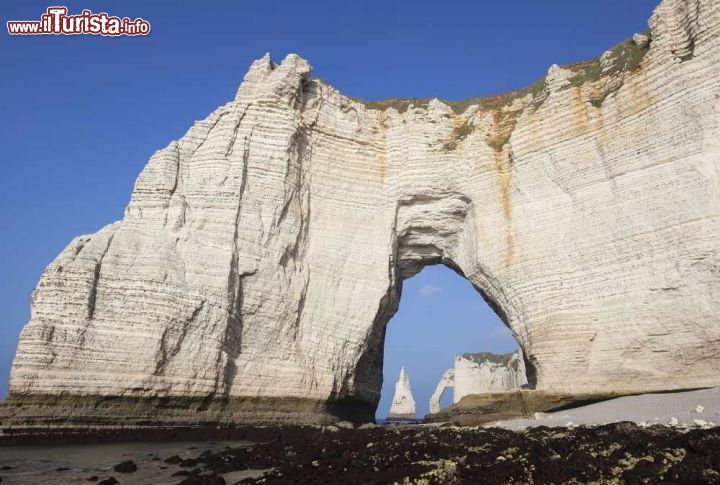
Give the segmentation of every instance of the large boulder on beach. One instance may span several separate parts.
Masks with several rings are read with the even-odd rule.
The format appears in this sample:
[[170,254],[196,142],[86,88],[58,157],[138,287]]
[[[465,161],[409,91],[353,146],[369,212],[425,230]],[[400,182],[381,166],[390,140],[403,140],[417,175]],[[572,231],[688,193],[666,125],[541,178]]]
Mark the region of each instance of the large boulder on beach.
[[113,467],[113,470],[120,473],[133,473],[137,471],[138,467],[134,462],[129,460],[130,461],[125,461],[118,464]]
[[612,47],[598,59],[554,68],[534,85],[497,96],[454,103],[433,99],[356,100],[311,75],[310,63],[291,53],[278,65],[267,55],[253,63],[234,97],[153,156],[139,176],[123,219],[91,235],[77,236],[45,270],[32,297],[32,317],[22,333],[12,369],[9,406],[27,404],[0,415],[1,423],[94,423],[254,421],[324,423],[338,419],[372,420],[381,389],[385,326],[398,307],[402,282],[428,265],[443,263],[471,282],[510,328],[523,351],[530,386],[551,394],[626,393],[720,385],[720,3],[714,0],[665,0],[655,9],[647,33]]

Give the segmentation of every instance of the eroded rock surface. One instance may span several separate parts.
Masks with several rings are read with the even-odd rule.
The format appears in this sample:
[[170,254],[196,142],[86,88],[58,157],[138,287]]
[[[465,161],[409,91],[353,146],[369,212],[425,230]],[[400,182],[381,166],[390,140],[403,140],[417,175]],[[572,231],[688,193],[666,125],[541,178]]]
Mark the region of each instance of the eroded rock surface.
[[[664,0],[653,14],[647,35],[614,46],[596,60],[554,68],[535,85],[500,96],[449,103],[435,99],[360,102],[311,77],[309,62],[291,54],[278,66],[267,56],[253,63],[234,99],[153,155],[137,181],[124,218],[93,235],[77,237],[45,270],[34,294],[31,320],[23,330],[10,379],[12,402],[33,398],[51,406],[56,397],[89,401],[86,410],[127,400],[182,398],[212,418],[217,406],[232,406],[235,420],[330,421],[350,404],[371,420],[380,393],[385,325],[397,308],[402,280],[428,264],[445,263],[469,279],[505,319],[528,359],[528,381],[540,390],[569,393],[599,391],[621,393],[720,385],[720,182],[720,3],[713,0]],[[277,403],[298,401],[309,411],[299,415]],[[126,406],[125,417],[137,415],[141,406]],[[152,416],[160,420],[168,408],[159,406]]]

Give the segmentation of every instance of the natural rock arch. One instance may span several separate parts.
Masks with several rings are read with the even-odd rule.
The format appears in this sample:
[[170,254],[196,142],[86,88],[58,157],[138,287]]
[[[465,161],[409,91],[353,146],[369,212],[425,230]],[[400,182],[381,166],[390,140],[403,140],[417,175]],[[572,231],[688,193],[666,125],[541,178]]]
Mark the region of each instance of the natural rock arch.
[[[366,371],[360,375],[372,383],[369,387],[374,387],[378,399],[381,386],[385,328],[399,307],[403,280],[415,275],[428,265],[443,264],[471,283],[479,294],[510,329],[521,350],[521,355],[526,355],[523,341],[513,328],[522,328],[522,315],[513,308],[513,304],[507,297],[502,285],[477,262],[477,225],[472,199],[460,193],[433,194],[427,193],[400,198],[397,204],[392,229],[392,245],[389,267],[389,286],[379,305],[379,311],[374,320],[372,333],[373,339],[368,343],[366,353],[359,368]],[[530,359],[525,359],[531,388],[535,385],[535,375],[534,365]]]
[[538,391],[627,393],[720,385],[718,270],[720,219],[720,4],[710,0],[664,0],[654,13],[648,34],[623,43],[594,60],[572,66],[553,66],[538,84],[500,96],[449,103],[438,100],[396,100],[362,103],[309,76],[310,64],[293,54],[276,66],[267,55],[253,64],[233,100],[193,126],[185,136],[153,155],[137,181],[124,219],[90,236],[77,237],[45,271],[33,297],[32,319],[23,331],[11,374],[11,403],[54,402],[61,408],[23,406],[12,419],[68,416],[86,420],[95,413],[121,422],[208,420],[315,422],[343,417],[371,419],[378,397],[384,327],[397,305],[401,281],[427,264],[445,263],[470,280],[504,318],[524,350]]
[[449,368],[444,372],[433,393],[431,396],[429,403],[429,413],[438,413],[440,410],[440,402],[446,390],[454,387],[454,368]]

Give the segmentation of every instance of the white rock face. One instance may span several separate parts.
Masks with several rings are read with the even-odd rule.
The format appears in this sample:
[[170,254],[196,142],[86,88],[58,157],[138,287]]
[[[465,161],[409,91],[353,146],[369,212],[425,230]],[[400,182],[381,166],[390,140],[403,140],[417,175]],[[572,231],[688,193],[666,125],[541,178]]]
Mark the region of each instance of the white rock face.
[[434,392],[429,401],[429,410],[431,414],[436,413],[440,411],[440,400],[445,390],[449,388],[453,388],[455,380],[454,375],[454,368],[446,370],[438,383]]
[[551,81],[499,97],[450,104],[438,100],[363,103],[347,97],[320,80],[309,78],[310,64],[293,54],[276,66],[268,56],[253,63],[234,99],[194,125],[185,136],[154,154],[138,178],[124,218],[93,235],[77,237],[46,269],[33,296],[32,317],[21,336],[10,382],[13,399],[42,395],[151,397],[180,396],[203,401],[237,398],[240,407],[253,400],[268,406],[291,399],[365,407],[371,417],[379,397],[385,326],[397,308],[402,280],[428,264],[443,263],[463,274],[499,311],[527,356],[529,381],[539,389],[573,392],[634,392],[720,385],[720,3],[713,0],[664,0],[650,19],[649,43],[643,48],[630,40],[595,63],[554,69]]
[[519,350],[511,354],[494,354],[484,353],[476,354],[456,355],[453,368],[447,370],[443,375],[430,400],[430,413],[436,413],[440,411],[439,402],[443,392],[447,388],[454,388],[453,402],[457,403],[465,396],[471,394],[482,394],[502,392],[520,388],[528,383],[524,361]]
[[398,380],[395,385],[395,391],[391,407],[389,411],[388,418],[416,419],[416,415],[415,402],[412,393],[409,378],[403,366],[400,372]]
[[[528,383],[524,363],[518,352],[514,352],[506,361],[496,362],[484,359],[467,358],[462,355],[457,355],[455,359],[454,372],[455,378],[454,397],[453,402],[457,402],[465,396],[471,394],[480,394],[502,392],[519,388]],[[468,356],[473,358],[473,353]]]

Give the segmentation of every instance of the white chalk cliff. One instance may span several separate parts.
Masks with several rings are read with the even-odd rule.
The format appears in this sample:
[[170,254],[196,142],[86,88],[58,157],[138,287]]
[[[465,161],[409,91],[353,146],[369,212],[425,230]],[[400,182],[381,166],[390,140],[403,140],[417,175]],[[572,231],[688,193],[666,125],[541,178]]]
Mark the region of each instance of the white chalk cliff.
[[395,385],[395,391],[388,415],[389,419],[416,419],[416,413],[415,402],[412,393],[408,375],[404,368],[401,368],[398,380]]
[[524,361],[519,350],[513,353],[503,354],[480,353],[474,354],[459,354],[455,356],[454,367],[447,370],[441,378],[429,402],[430,413],[436,413],[440,411],[439,402],[444,391],[448,388],[453,388],[453,403],[458,403],[465,395],[503,392],[520,388],[528,384]]
[[[47,396],[198,399],[200,410],[216,400],[249,412],[233,419],[262,420],[251,410],[275,409],[283,402],[317,402],[316,418],[333,419],[352,407],[371,420],[381,389],[384,328],[398,306],[402,281],[429,264],[444,263],[472,282],[509,326],[528,359],[528,379],[538,390],[635,392],[720,385],[720,15],[720,2],[713,0],[664,0],[651,17],[649,32],[619,45],[592,61],[549,69],[548,75],[533,86],[496,97],[449,103],[435,99],[360,102],[309,76],[310,64],[294,54],[277,66],[267,55],[253,64],[233,99],[196,124],[181,138],[155,153],[139,176],[123,219],[91,235],[77,237],[45,270],[32,298],[32,317],[22,333],[10,380],[11,401]],[[278,420],[311,420],[288,411]]]

